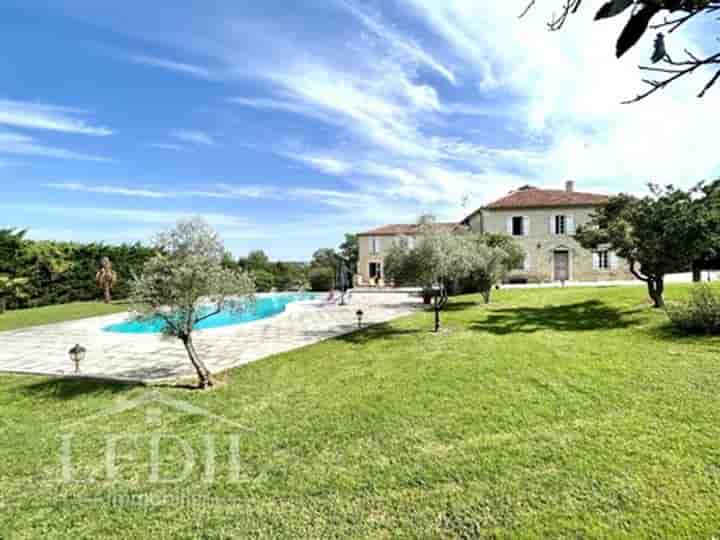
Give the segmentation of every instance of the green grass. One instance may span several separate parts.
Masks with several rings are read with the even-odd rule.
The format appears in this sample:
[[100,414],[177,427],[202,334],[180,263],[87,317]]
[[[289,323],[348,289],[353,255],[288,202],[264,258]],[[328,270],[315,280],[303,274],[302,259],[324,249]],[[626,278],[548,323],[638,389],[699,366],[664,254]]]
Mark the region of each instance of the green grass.
[[0,315],[0,331],[12,330],[34,326],[50,324],[127,311],[127,305],[117,304],[106,304],[99,302],[78,302],[74,303],[27,309],[7,311]]
[[[239,481],[229,481],[226,446],[219,437],[237,432],[232,426],[157,404],[105,417],[93,417],[118,402],[142,396],[147,388],[18,376],[0,376],[0,538],[314,538],[327,537],[512,538],[603,537],[708,538],[720,536],[720,338],[679,338],[667,329],[664,313],[649,309],[643,288],[501,290],[490,309],[476,304],[478,297],[455,298],[444,318],[446,333],[430,334],[431,315],[422,313],[359,333],[263,360],[226,373],[224,385],[205,393],[159,387],[162,396],[182,400],[247,427],[239,432]],[[180,486],[150,482],[148,431],[177,435],[199,454],[209,433],[217,436],[216,482],[204,484],[197,466]],[[104,435],[120,433],[146,435],[118,445],[119,479],[109,483],[104,472]],[[63,484],[59,462],[60,435],[73,432],[73,457],[76,479],[96,478],[94,482]],[[165,440],[162,473],[169,476],[182,472],[181,449]],[[131,504],[111,498],[124,495],[154,496],[155,505]],[[177,498],[212,497],[212,501],[190,506]],[[668,292],[670,300],[686,294],[687,288],[673,285]]]

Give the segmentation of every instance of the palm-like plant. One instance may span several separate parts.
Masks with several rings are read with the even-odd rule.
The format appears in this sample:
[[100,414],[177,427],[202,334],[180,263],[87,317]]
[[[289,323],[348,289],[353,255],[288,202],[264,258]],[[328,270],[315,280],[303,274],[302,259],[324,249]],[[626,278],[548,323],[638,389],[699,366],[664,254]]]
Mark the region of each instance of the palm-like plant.
[[0,275],[0,314],[4,312],[6,308],[6,304],[8,297],[13,297],[17,299],[27,297],[23,287],[30,281],[26,278],[13,278],[8,276]]
[[101,260],[101,267],[96,274],[96,280],[98,287],[103,290],[105,303],[110,303],[112,299],[112,288],[117,280],[117,275],[112,267],[112,263],[108,257],[103,257]]

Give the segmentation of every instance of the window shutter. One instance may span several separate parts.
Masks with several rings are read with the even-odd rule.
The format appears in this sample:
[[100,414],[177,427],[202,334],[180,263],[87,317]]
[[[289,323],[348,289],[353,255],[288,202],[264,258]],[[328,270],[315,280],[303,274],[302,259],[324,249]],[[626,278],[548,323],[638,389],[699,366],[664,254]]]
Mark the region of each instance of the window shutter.
[[600,257],[599,252],[595,251],[592,253],[593,263],[593,268],[594,270],[598,270],[600,265]]
[[368,253],[373,254],[374,250],[374,237],[368,237]]
[[616,256],[615,252],[609,252],[609,268],[612,269],[616,269],[618,266],[617,256]]
[[576,231],[575,224],[575,220],[574,215],[567,215],[566,218],[566,233],[569,235],[574,235]]
[[382,249],[382,238],[380,237],[379,236],[376,240],[376,245],[377,253],[380,253]]
[[507,217],[506,220],[506,230],[508,235],[512,235],[513,233],[513,218],[511,217]]
[[554,214],[549,216],[549,232],[552,236],[556,233],[555,226],[556,221],[556,217]]
[[530,219],[528,216],[524,216],[523,219],[523,235],[525,236],[529,236],[530,234]]

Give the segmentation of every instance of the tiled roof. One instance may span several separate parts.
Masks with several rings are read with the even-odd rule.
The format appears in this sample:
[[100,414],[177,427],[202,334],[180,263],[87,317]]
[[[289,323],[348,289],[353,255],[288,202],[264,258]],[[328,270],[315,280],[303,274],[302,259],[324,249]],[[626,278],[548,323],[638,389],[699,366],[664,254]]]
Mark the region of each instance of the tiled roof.
[[[386,225],[366,232],[358,233],[358,236],[372,236],[395,235],[411,235],[417,233],[418,225],[416,224],[392,224],[390,225]],[[457,223],[439,222],[434,225],[437,227],[452,230],[460,225]]]
[[610,198],[606,195],[596,194],[562,190],[556,190],[532,188],[526,188],[512,192],[506,196],[491,203],[485,206],[485,208],[492,209],[548,207],[585,206],[594,206],[606,204]]

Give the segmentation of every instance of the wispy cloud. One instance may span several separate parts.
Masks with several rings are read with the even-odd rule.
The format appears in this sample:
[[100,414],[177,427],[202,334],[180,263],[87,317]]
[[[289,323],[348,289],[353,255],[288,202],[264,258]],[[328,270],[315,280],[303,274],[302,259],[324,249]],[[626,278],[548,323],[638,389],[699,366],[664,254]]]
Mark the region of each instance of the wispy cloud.
[[162,69],[206,80],[215,80],[219,77],[209,69],[201,66],[152,56],[142,55],[129,55],[128,60],[134,63]]
[[215,146],[218,144],[212,136],[205,132],[197,130],[190,130],[178,129],[170,132],[170,136],[185,143],[207,146]]
[[60,159],[86,161],[106,162],[111,160],[106,157],[78,152],[58,147],[49,146],[39,143],[32,137],[22,134],[11,132],[0,132],[0,153],[44,157]]
[[90,193],[109,195],[117,195],[130,197],[149,198],[161,199],[162,198],[171,198],[172,194],[162,191],[156,191],[148,189],[144,189],[104,185],[93,186],[75,182],[63,182],[59,183],[48,183],[44,185],[45,187],[58,190],[77,192]]
[[148,146],[154,148],[179,152],[186,152],[190,150],[187,147],[179,144],[171,143],[149,143]]
[[324,155],[304,153],[281,152],[280,155],[309,166],[326,174],[339,176],[349,174],[353,167],[347,162],[334,157]]
[[114,132],[105,126],[94,126],[77,117],[88,113],[81,109],[70,108],[38,103],[7,100],[0,100],[0,124],[20,128],[55,131],[60,132],[93,136],[108,136]]
[[424,50],[413,40],[400,34],[400,33],[383,23],[379,15],[373,15],[362,9],[356,4],[346,0],[343,0],[340,5],[344,6],[346,10],[359,20],[366,28],[382,39],[386,41],[391,48],[405,54],[412,59],[436,72],[454,85],[458,82],[456,77],[452,70],[448,68],[430,54]]

